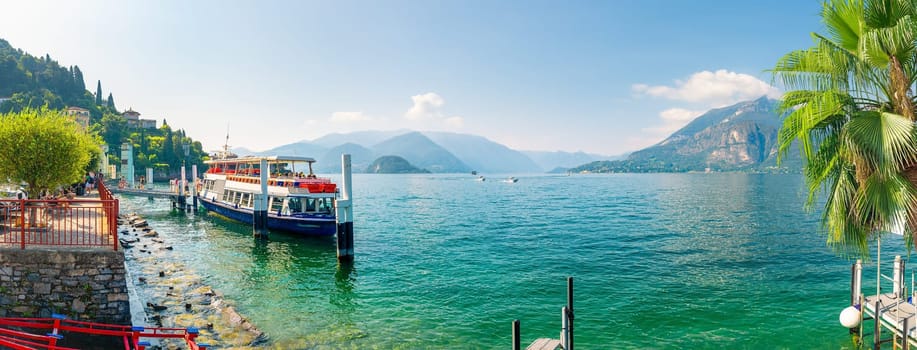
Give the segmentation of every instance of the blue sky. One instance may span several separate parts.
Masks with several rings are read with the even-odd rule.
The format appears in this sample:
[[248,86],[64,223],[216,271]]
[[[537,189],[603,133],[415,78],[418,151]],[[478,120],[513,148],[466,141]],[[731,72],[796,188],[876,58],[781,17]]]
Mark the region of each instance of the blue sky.
[[245,2],[217,1],[101,1],[51,2],[30,0],[3,3],[0,13],[0,37],[36,56],[47,53],[64,65],[79,65],[92,92],[101,79],[105,97],[111,91],[119,109],[134,108],[145,118],[165,119],[211,149],[219,148],[229,125],[232,145],[264,149],[336,132],[403,129],[449,131],[481,135],[515,149],[581,151],[610,155],[619,154],[654,144],[707,109],[765,95],[780,96],[766,71],[785,53],[811,45],[810,32],[821,31],[818,1],[480,1],[285,1]]

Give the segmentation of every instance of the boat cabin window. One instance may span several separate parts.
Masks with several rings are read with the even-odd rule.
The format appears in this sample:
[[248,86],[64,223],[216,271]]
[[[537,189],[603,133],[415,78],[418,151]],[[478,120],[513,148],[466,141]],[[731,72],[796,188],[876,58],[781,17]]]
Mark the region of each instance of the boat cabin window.
[[331,198],[315,198],[293,197],[289,197],[287,200],[287,207],[291,213],[331,213]]
[[291,213],[302,213],[303,211],[303,207],[301,199],[297,197],[291,197],[289,198],[288,199],[288,206]]
[[329,198],[318,198],[320,199],[316,199],[317,203],[316,208],[317,206],[317,211],[321,213],[330,213],[331,211],[331,199]]
[[288,176],[292,174],[292,171],[288,169],[287,165],[289,164],[285,163],[274,163],[269,165],[271,172],[269,173],[273,176]]
[[273,213],[280,213],[283,207],[283,200],[284,199],[280,198],[271,197],[270,207],[269,211]]

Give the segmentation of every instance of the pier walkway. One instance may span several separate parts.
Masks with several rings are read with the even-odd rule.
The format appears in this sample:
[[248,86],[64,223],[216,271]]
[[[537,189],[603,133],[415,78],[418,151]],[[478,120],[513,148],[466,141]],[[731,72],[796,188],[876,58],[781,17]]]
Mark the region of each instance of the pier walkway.
[[170,198],[177,195],[175,192],[167,191],[161,191],[141,189],[122,189],[114,188],[110,190],[114,194],[132,195],[139,196],[144,196],[154,198]]

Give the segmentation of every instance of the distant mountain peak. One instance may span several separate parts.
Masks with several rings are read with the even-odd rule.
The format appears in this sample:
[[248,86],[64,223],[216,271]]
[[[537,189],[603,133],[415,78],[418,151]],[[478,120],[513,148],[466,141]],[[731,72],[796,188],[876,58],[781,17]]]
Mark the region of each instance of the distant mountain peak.
[[658,144],[632,153],[626,160],[618,162],[607,162],[600,166],[613,171],[672,171],[739,170],[756,169],[773,165],[776,154],[777,136],[783,117],[777,114],[777,101],[764,96],[754,100],[740,102],[729,106],[710,110],[693,120]]

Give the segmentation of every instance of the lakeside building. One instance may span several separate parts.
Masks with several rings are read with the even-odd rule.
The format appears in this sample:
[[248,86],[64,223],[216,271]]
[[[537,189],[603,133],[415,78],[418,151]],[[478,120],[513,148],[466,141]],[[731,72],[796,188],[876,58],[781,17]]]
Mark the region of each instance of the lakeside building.
[[66,113],[71,116],[74,117],[75,121],[79,124],[85,129],[89,127],[90,119],[90,111],[86,109],[78,107],[73,106],[66,108]]
[[156,129],[156,119],[140,119],[140,113],[129,108],[128,110],[122,113],[122,115],[125,119],[128,125],[135,128]]

